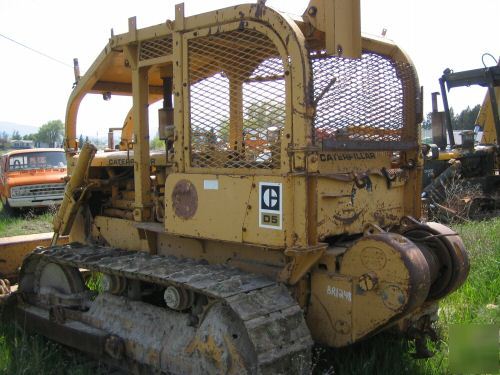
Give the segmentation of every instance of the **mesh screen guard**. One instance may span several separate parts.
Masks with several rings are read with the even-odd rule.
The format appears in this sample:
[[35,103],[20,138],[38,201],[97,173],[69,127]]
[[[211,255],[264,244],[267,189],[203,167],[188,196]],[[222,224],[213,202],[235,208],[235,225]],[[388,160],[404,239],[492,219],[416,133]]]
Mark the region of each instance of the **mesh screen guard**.
[[386,57],[372,53],[364,53],[361,59],[350,59],[325,55],[317,51],[309,56],[313,71],[315,113],[314,126],[315,142],[325,150],[345,149],[376,150],[402,150],[417,147],[416,137],[417,131],[415,122],[416,76],[413,68],[410,64],[393,61]]
[[[248,28],[188,39],[188,61],[190,124],[190,163],[191,167],[216,168],[252,168],[273,169],[280,167],[281,136],[285,123],[285,72],[282,58],[273,42],[265,35],[256,30]],[[387,57],[366,51],[360,59],[350,59],[326,55],[318,50],[309,55],[313,74],[312,100],[316,108],[313,124],[314,142],[325,150],[402,150],[417,148],[416,106],[418,82],[413,67],[407,63],[394,61]]]
[[191,167],[233,168],[262,168],[267,169],[278,168],[280,164],[280,141],[285,122],[285,83],[283,62],[277,48],[267,36],[253,29],[244,29],[189,39],[188,46],[190,93],[190,109]]
[[172,53],[172,36],[167,36],[167,37],[150,40],[141,43],[140,50],[139,60],[142,61],[158,57],[165,56]]

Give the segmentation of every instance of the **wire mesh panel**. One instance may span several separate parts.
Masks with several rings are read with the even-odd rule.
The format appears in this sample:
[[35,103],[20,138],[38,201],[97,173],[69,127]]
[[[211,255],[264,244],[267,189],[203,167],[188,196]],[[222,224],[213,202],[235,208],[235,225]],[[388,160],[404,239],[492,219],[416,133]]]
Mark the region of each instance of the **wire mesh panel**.
[[159,38],[146,41],[141,43],[139,58],[141,61],[163,56],[165,56],[172,53],[172,36],[170,35],[163,38]]
[[188,45],[190,91],[191,166],[196,167],[231,168],[277,168],[280,164],[280,140],[285,121],[285,84],[283,63],[276,47],[268,37],[260,32],[252,29],[243,29],[190,39]]
[[316,105],[316,114],[314,125],[316,142],[327,149],[402,149],[414,146],[416,133],[410,130],[415,128],[414,106],[416,93],[415,84],[416,80],[412,66],[405,63],[395,62],[386,57],[372,53],[364,53],[361,59],[349,59],[325,55],[318,52],[310,55],[313,70],[314,88],[314,101]]

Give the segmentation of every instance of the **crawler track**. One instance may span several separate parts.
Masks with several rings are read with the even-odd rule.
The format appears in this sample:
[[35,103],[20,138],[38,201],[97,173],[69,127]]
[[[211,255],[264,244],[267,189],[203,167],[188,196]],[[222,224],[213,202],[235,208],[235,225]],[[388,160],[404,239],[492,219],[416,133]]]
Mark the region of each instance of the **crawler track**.
[[203,262],[169,256],[152,255],[142,252],[132,252],[106,247],[90,246],[73,243],[68,245],[49,248],[38,248],[24,260],[21,277],[36,277],[33,266],[26,266],[42,260],[68,267],[72,267],[121,276],[129,280],[137,280],[162,286],[172,285],[186,288],[214,300],[221,302],[235,313],[243,323],[254,350],[257,363],[253,364],[251,372],[260,373],[301,373],[307,371],[307,364],[310,360],[311,337],[303,316],[303,312],[289,293],[285,286],[261,275],[247,273],[240,270],[222,265],[210,265]]

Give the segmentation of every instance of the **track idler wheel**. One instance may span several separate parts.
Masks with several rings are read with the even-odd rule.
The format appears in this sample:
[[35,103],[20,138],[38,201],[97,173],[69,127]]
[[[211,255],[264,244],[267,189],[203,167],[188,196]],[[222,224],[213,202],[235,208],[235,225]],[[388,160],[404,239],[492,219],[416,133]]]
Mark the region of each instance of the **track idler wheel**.
[[30,303],[39,304],[46,306],[51,306],[55,305],[64,306],[78,306],[87,297],[86,293],[88,293],[84,280],[79,270],[74,267],[64,266],[42,259],[29,257],[24,260],[20,275],[19,291]]
[[427,300],[437,300],[442,298],[459,288],[465,281],[468,275],[470,266],[469,259],[463,243],[458,234],[446,226],[435,222],[429,222],[427,223],[414,223],[404,228],[402,234],[416,244],[420,249],[428,262],[431,275],[432,282]]

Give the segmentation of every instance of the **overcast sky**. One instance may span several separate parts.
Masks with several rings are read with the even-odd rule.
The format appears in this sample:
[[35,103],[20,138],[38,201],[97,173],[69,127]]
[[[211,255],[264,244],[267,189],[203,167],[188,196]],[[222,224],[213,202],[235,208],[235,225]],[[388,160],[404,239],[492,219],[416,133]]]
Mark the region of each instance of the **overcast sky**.
[[[0,34],[6,36],[57,59],[66,65],[39,55],[0,36],[0,121],[7,121],[27,125],[39,126],[51,120],[58,119],[64,120],[66,106],[74,78],[71,66],[73,57],[79,57],[82,75],[106,44],[112,27],[115,34],[127,32],[128,17],[137,16],[138,27],[145,27],[174,18],[174,5],[181,1],[163,0],[90,0],[82,1],[58,0],[0,0]],[[425,113],[430,111],[430,93],[438,90],[438,79],[446,67],[457,71],[482,67],[481,57],[486,51],[498,58],[500,54],[498,19],[500,12],[500,0],[361,0],[363,32],[379,35],[384,28],[388,29],[386,37],[395,41],[409,54],[416,66],[425,94]],[[121,126],[125,113],[115,114],[113,108],[129,105],[129,99],[113,97],[110,104],[97,97],[83,100],[79,117],[78,133],[104,135],[109,127]],[[470,88],[452,92],[450,100],[456,111],[482,102],[485,90]],[[233,0],[185,0],[186,15],[190,15],[231,5],[242,2]],[[301,14],[307,4],[308,0],[268,0],[267,5],[286,12]],[[494,65],[492,58],[485,58],[488,65]]]

